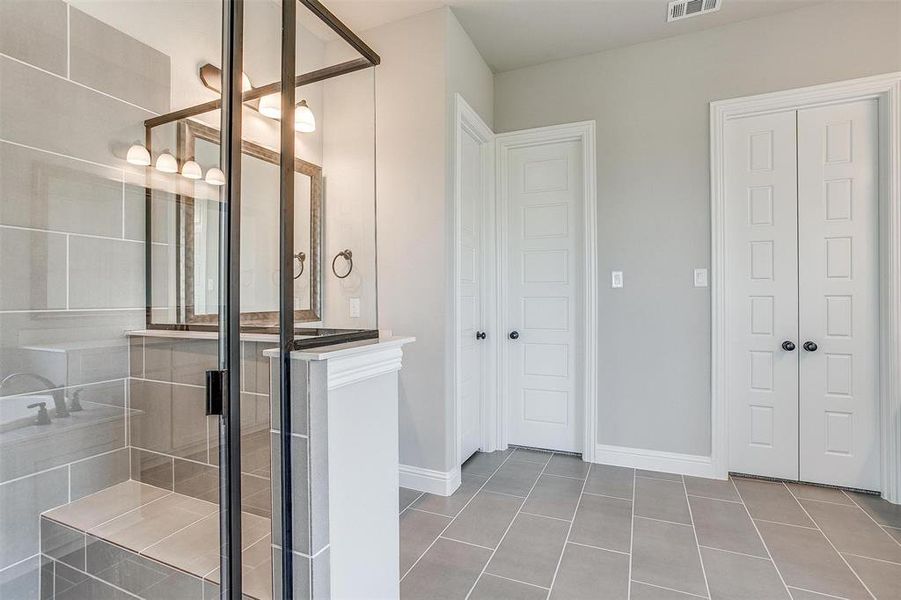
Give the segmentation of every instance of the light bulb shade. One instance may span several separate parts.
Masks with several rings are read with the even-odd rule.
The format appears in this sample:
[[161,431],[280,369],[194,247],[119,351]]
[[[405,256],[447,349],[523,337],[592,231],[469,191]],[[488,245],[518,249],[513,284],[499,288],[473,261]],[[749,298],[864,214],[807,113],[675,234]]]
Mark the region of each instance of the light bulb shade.
[[277,93],[276,93],[260,97],[259,112],[265,116],[274,119],[279,119],[281,115],[281,96]]
[[158,156],[156,163],[156,169],[161,172],[166,173],[178,173],[178,165],[175,157],[168,153],[163,153]]
[[206,183],[215,186],[223,186],[225,183],[225,176],[223,172],[219,169],[214,167],[208,170],[205,179]]
[[252,90],[253,87],[250,79],[247,74],[242,72],[242,91],[245,92]]
[[197,180],[201,179],[203,175],[202,170],[200,166],[197,162],[193,161],[186,161],[182,167],[181,174],[186,178],[193,180]]
[[312,111],[308,106],[305,100],[303,100],[295,107],[295,130],[299,132],[313,132],[316,128],[316,124],[315,117]]
[[142,144],[134,144],[128,150],[126,159],[128,163],[140,166],[149,166],[151,163],[151,157],[149,152]]

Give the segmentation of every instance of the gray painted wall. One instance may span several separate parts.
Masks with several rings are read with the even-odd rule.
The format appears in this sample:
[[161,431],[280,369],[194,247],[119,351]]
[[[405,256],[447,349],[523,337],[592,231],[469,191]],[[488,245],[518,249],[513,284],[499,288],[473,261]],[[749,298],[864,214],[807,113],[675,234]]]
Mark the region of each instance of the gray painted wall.
[[[707,456],[710,450],[710,290],[693,288],[692,270],[710,265],[709,160],[709,101],[717,100],[901,70],[901,2],[858,2],[825,4],[683,36],[498,74],[495,79],[495,124],[498,132],[590,119],[597,120],[600,300],[599,405],[598,443]],[[624,289],[609,287],[610,270],[624,270]]]

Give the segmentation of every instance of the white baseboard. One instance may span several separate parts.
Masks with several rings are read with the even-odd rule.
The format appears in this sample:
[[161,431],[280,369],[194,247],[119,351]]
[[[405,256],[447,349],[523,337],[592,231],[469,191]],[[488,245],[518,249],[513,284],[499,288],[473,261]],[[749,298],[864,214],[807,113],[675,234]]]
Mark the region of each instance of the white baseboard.
[[449,471],[445,472],[400,464],[399,469],[399,483],[401,487],[448,497],[453,494],[460,485],[461,481],[461,471],[459,467]]
[[597,444],[595,450],[594,462],[599,463],[655,471],[667,472],[706,478],[719,478],[710,456],[691,455],[617,446]]

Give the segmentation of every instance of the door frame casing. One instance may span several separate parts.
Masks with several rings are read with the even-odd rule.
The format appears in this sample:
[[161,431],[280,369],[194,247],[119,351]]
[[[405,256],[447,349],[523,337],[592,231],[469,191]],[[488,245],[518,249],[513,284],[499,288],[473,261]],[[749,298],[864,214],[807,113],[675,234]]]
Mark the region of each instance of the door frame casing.
[[[506,178],[509,152],[514,149],[560,142],[578,141],[582,148],[583,204],[582,208],[583,222],[581,245],[583,287],[580,300],[581,308],[582,349],[580,353],[582,405],[582,460],[594,463],[596,444],[598,388],[596,363],[598,354],[597,191],[596,158],[596,122],[592,120],[496,134],[495,140],[496,156],[496,237],[498,282],[497,305],[497,338],[499,342],[509,328],[507,316],[507,191]],[[489,413],[490,449],[506,449],[508,444],[508,356],[506,344],[499,344],[497,362],[499,373],[497,380],[498,395],[496,405]]]
[[479,328],[489,332],[484,348],[483,365],[488,364],[481,376],[481,422],[480,441],[483,452],[495,450],[487,425],[495,403],[488,401],[497,394],[497,359],[499,348],[499,337],[496,325],[496,304],[497,280],[487,275],[495,263],[494,217],[495,213],[494,183],[495,173],[494,132],[460,94],[455,93],[453,199],[453,229],[451,255],[451,297],[452,314],[450,326],[452,344],[449,379],[451,386],[450,396],[453,400],[454,427],[452,452],[454,471],[458,471],[463,460],[462,451],[462,359],[459,326],[461,319],[461,299],[459,281],[461,270],[460,248],[462,221],[462,143],[463,135],[470,135],[479,142],[481,148],[482,186],[482,224],[480,228],[481,262],[479,270],[480,284],[481,323]]
[[729,429],[726,367],[729,341],[726,319],[727,259],[725,208],[725,158],[724,130],[728,119],[870,99],[877,99],[879,107],[879,196],[878,203],[879,225],[879,405],[878,409],[881,455],[881,485],[883,498],[894,503],[901,503],[901,72],[733,99],[710,102],[711,218],[711,459],[715,476],[726,479],[729,471]]

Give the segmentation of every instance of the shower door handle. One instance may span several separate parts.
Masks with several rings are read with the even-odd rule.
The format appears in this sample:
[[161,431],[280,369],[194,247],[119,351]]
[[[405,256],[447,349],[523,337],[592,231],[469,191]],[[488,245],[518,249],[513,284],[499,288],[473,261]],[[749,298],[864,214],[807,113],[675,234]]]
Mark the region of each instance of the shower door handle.
[[215,415],[222,416],[223,412],[224,396],[227,392],[227,371],[223,370],[207,370],[206,375],[206,415],[211,416]]

